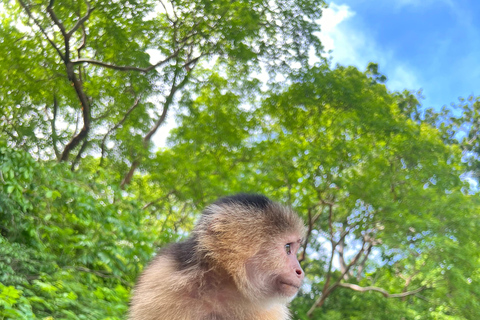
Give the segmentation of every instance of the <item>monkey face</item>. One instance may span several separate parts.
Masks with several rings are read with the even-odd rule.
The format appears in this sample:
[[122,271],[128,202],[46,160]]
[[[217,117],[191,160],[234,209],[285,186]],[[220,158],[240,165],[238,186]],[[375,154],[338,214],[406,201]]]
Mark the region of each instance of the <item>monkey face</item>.
[[[258,293],[257,298],[262,298],[278,300],[291,300],[297,293],[302,283],[304,277],[304,273],[297,259],[297,254],[301,245],[301,239],[295,235],[276,239],[277,242],[267,246],[247,261],[246,266],[247,276],[251,287],[257,288],[256,292]],[[250,292],[255,291],[250,288]]]
[[297,259],[297,254],[301,245],[301,239],[293,236],[287,238],[283,247],[276,246],[276,250],[279,251],[281,264],[279,270],[278,276],[276,277],[277,291],[280,295],[288,297],[293,297],[298,291],[302,283],[304,277],[304,273]]

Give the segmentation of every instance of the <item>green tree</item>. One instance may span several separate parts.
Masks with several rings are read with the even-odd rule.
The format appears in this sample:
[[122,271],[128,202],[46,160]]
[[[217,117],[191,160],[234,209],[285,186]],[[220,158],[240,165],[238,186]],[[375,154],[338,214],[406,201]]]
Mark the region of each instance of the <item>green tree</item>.
[[[157,245],[165,241],[154,236],[143,219],[142,211],[133,200],[123,198],[119,189],[111,186],[112,182],[105,174],[91,172],[71,172],[64,164],[38,163],[29,155],[21,151],[15,151],[1,143],[0,151],[0,319],[34,319],[50,316],[54,319],[119,319],[125,314],[130,289],[145,262],[149,260]],[[164,230],[165,239],[176,236]],[[159,223],[154,221],[151,229],[158,229]]]
[[322,47],[314,32],[319,30],[316,20],[320,18],[323,1],[280,0],[276,1],[218,1],[194,0],[106,2],[102,1],[39,1],[19,0],[7,2],[3,7],[0,35],[0,51],[7,53],[0,60],[2,83],[0,95],[3,107],[0,119],[7,125],[2,128],[4,134],[8,134],[13,145],[37,153],[39,157],[69,162],[74,169],[86,154],[101,153],[101,165],[111,164],[123,175],[122,186],[129,184],[135,171],[150,151],[152,138],[162,124],[178,93],[187,89],[194,69],[201,62],[216,61],[225,68],[233,68],[238,78],[258,70],[262,64],[271,75],[287,70],[294,62],[305,66],[311,47],[319,54]]

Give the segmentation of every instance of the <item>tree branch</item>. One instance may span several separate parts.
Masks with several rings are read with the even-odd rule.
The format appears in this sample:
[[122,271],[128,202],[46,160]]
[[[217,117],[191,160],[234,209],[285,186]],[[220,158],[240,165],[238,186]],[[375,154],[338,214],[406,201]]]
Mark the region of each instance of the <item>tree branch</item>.
[[[162,0],[159,0],[160,3],[164,9],[166,18],[168,18],[166,19],[172,23],[174,23],[174,20],[172,19],[168,13],[168,10],[166,6]],[[175,15],[176,15],[174,10],[172,10]],[[173,5],[172,3],[172,7],[173,9]],[[178,21],[178,18],[177,19]]]
[[57,26],[60,30],[63,36],[65,41],[67,42],[68,40],[67,34],[64,25],[60,21],[53,10],[53,5],[54,1],[50,1],[49,5],[47,7],[47,11],[49,14],[52,20]]
[[319,216],[319,214],[315,215],[315,217],[312,217],[312,212],[313,208],[309,208],[308,211],[308,227],[306,235],[303,243],[301,256],[298,260],[300,261],[298,262],[303,262],[305,260],[306,256],[306,250],[309,240],[310,237],[313,230],[313,226]]
[[186,72],[190,72],[194,67],[198,61],[200,59],[205,56],[209,55],[211,53],[204,53],[202,54],[201,54],[197,57],[190,60],[183,65],[183,67],[188,71]]
[[59,161],[64,161],[68,160],[69,154],[82,140],[86,138],[90,130],[91,124],[91,113],[90,104],[86,95],[83,89],[82,82],[76,77],[73,64],[69,62],[66,65],[67,74],[70,81],[72,81],[74,87],[81,104],[83,123],[83,127],[78,134],[74,136],[66,146]]
[[58,103],[56,94],[54,94],[53,99],[54,99],[53,104],[53,118],[51,121],[52,139],[53,147],[55,154],[56,158],[59,159],[60,157],[60,153],[57,146],[58,136],[56,130],[56,121],[58,109]]
[[[51,0],[47,8],[47,12],[54,23],[60,30],[64,38],[65,52],[63,56],[59,49],[55,46],[65,65],[68,78],[72,83],[80,103],[82,111],[83,123],[83,127],[77,135],[75,135],[65,147],[60,158],[60,161],[67,161],[72,148],[73,150],[82,140],[86,138],[90,130],[91,120],[91,115],[90,104],[84,91],[82,81],[78,79],[75,73],[74,66],[70,61],[70,52],[69,37],[62,22],[58,18],[53,10],[54,0]],[[22,0],[19,0],[22,6],[27,7],[22,4]]]
[[74,171],[77,164],[80,161],[82,153],[86,150],[88,142],[85,138],[82,143],[82,145],[77,155],[76,156],[74,161],[72,162],[71,169],[72,173]]
[[63,61],[65,61],[65,57],[55,43],[49,37],[47,33],[40,23],[33,15],[29,8],[23,0],[17,0],[20,4],[25,10],[26,11],[28,16],[33,20],[35,24],[40,30],[47,40],[57,52]]
[[106,133],[102,140],[101,147],[101,152],[100,167],[102,167],[104,161],[106,140],[111,133],[117,129],[125,122],[127,118],[131,113],[139,104],[140,98],[136,98],[135,102],[134,103],[124,115],[122,119]]
[[85,2],[87,6],[87,13],[83,17],[79,19],[73,28],[65,35],[67,39],[71,39],[70,38],[76,30],[86,22],[89,18],[91,13],[94,9],[93,7],[92,9],[88,1],[85,1]]
[[168,62],[172,59],[176,57],[180,52],[180,50],[176,50],[176,51],[166,58],[146,68],[142,68],[131,66],[118,66],[113,64],[100,61],[91,59],[78,59],[71,61],[74,65],[79,64],[86,63],[103,67],[121,71],[136,71],[146,73],[157,67],[158,67]]
[[341,238],[338,242],[337,251],[339,255],[339,258],[340,270],[343,274],[344,273],[347,267],[344,257],[344,246],[345,248],[344,238]]
[[167,193],[167,194],[156,199],[146,204],[142,207],[142,210],[144,210],[164,199],[168,200],[169,197],[177,191],[175,190],[171,190],[171,191]]
[[337,286],[340,282],[340,281],[344,279],[345,276],[350,270],[359,260],[365,250],[365,246],[366,242],[364,241],[361,248],[357,254],[350,262],[347,266],[346,268],[337,281],[334,285],[335,286]]
[[352,289],[352,290],[362,292],[373,291],[381,293],[385,298],[403,298],[409,296],[414,295],[424,290],[429,289],[425,286],[423,286],[411,291],[394,294],[391,294],[384,289],[382,288],[370,286],[366,287],[362,287],[354,284],[346,283],[339,283],[338,286],[340,287]]
[[[351,261],[346,268],[334,283],[329,287],[331,268],[332,261],[330,261],[330,265],[327,277],[327,280],[322,290],[322,292],[315,302],[307,312],[307,316],[310,317],[315,309],[322,306],[329,295],[339,286],[340,282],[344,279],[346,274],[348,273],[352,266],[356,264],[359,259],[364,251],[365,241],[364,241],[361,248],[357,254]],[[333,253],[336,248],[332,247],[332,253],[331,260],[333,260]]]
[[130,184],[131,181],[134,173],[140,164],[140,157],[139,157],[133,161],[131,166],[127,174],[122,181],[119,188],[124,189],[126,185]]
[[[150,131],[147,133],[143,140],[144,146],[144,147],[148,147],[149,142],[150,142],[152,137],[156,132],[160,126],[162,124],[163,124],[166,118],[168,109],[173,101],[174,94],[176,93],[179,87],[175,85],[173,85],[169,94],[166,99],[162,113],[157,121]],[[186,79],[186,78],[182,81],[183,83]]]
[[[187,72],[187,73],[181,82],[176,86],[176,80],[178,73],[180,69],[178,67],[175,72],[173,83],[169,94],[166,98],[162,112],[161,116],[156,122],[152,128],[146,135],[143,140],[144,148],[147,149],[152,137],[156,132],[162,123],[163,124],[166,118],[168,110],[173,101],[174,96],[177,91],[185,86],[189,79],[191,74],[191,70]],[[122,181],[120,185],[122,189],[131,182],[134,173],[140,164],[141,162],[141,156],[138,156],[133,162],[129,171]]]
[[360,261],[359,266],[357,272],[357,277],[356,277],[358,281],[361,279],[361,273],[363,272],[366,262],[367,261],[373,247],[373,243],[369,243],[369,244],[365,253],[363,257],[361,263]]
[[332,246],[331,251],[329,262],[328,270],[327,270],[325,283],[323,287],[320,295],[315,302],[311,307],[307,313],[307,316],[310,317],[313,312],[317,307],[322,305],[327,297],[330,293],[334,289],[330,287],[329,288],[332,274],[331,271],[332,271],[334,254],[336,249],[337,244],[333,238],[333,226],[332,222],[333,216],[333,204],[329,204],[329,215],[328,219],[330,235],[331,236],[330,241]]
[[77,54],[80,59],[81,56],[81,50],[83,50],[86,46],[86,31],[84,26],[82,24],[82,42],[78,48],[77,49]]

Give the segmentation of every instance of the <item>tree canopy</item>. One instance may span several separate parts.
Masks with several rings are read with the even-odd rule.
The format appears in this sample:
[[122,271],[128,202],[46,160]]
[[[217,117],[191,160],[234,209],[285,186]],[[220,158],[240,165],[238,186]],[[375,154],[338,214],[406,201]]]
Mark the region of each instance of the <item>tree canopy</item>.
[[[452,320],[475,319],[480,313],[480,251],[477,230],[480,226],[477,180],[479,168],[478,118],[479,100],[469,96],[454,108],[424,110],[413,91],[393,92],[387,89],[388,80],[373,62],[363,71],[351,66],[333,66],[322,57],[322,47],[317,37],[324,2],[307,0],[239,1],[206,0],[116,1],[17,0],[0,3],[0,314],[0,319],[124,319],[134,281],[159,248],[186,235],[204,206],[219,197],[238,192],[261,193],[293,207],[303,217],[308,228],[300,259],[307,275],[304,287],[291,306],[295,319],[412,319]],[[176,124],[163,147],[153,143],[168,115],[174,115]]]

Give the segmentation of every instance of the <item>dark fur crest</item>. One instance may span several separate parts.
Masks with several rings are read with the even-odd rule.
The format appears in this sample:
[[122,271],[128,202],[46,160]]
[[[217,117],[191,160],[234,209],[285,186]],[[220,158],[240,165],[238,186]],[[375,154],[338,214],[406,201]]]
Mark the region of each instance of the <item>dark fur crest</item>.
[[263,195],[257,194],[252,194],[243,193],[221,198],[214,203],[215,205],[234,204],[238,204],[247,207],[251,207],[263,210],[269,206],[272,202],[270,199]]

